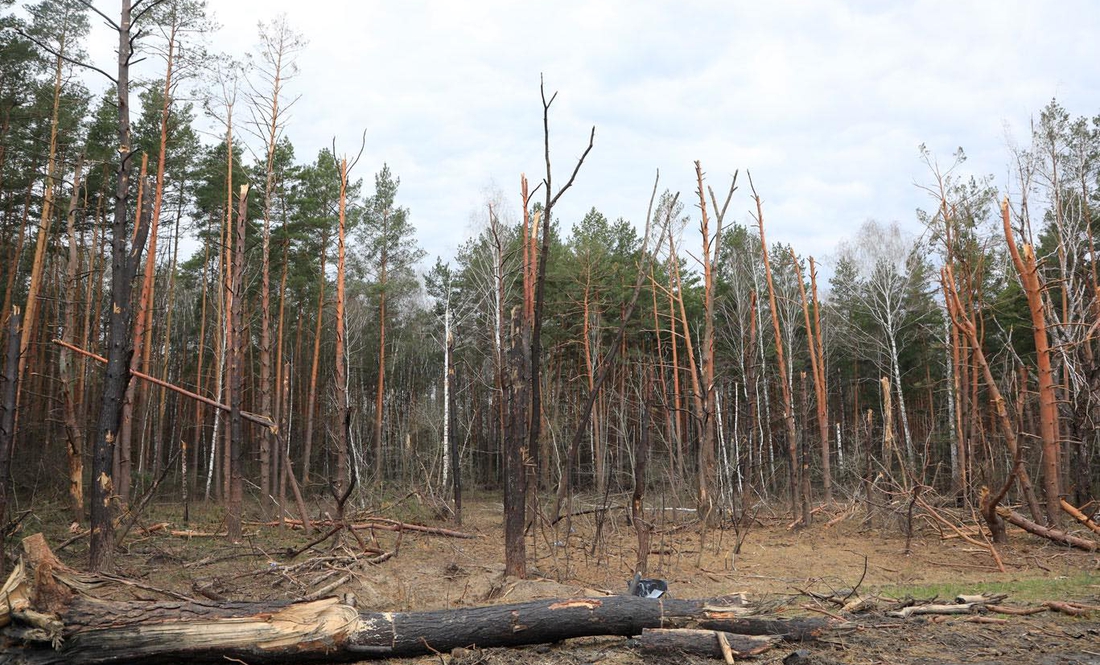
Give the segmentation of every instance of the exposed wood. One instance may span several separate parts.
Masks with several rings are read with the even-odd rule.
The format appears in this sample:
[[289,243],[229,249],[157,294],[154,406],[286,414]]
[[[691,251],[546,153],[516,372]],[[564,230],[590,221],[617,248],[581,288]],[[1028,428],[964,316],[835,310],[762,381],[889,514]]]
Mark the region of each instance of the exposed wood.
[[816,403],[822,459],[822,467],[824,500],[828,504],[832,502],[832,478],[829,444],[828,393],[826,374],[826,367],[816,275],[817,275],[814,257],[808,258],[813,312],[813,326],[807,331],[811,341],[811,350],[816,351],[815,355],[817,359],[815,381]]
[[982,604],[978,603],[960,603],[958,604],[938,604],[916,605],[903,608],[899,610],[888,612],[888,616],[903,618],[908,618],[915,615],[922,615],[926,614],[939,615],[971,614],[977,611]]
[[1048,610],[1046,606],[1038,607],[1017,607],[994,604],[989,604],[985,607],[991,612],[1015,616],[1027,616],[1044,612]]
[[[1052,525],[1058,525],[1061,517],[1061,507],[1058,500],[1061,495],[1060,464],[1060,449],[1058,437],[1058,407],[1052,369],[1050,343],[1048,339],[1042,293],[1034,250],[1026,243],[1020,250],[1016,244],[1011,226],[1008,199],[1004,198],[1001,205],[1003,228],[1007,244],[1026,296],[1031,317],[1036,356],[1040,410],[1040,430],[1043,454],[1042,458],[1043,486],[1046,502],[1046,517]],[[1068,307],[1064,311],[1068,317]]]
[[[346,204],[348,181],[348,167],[346,159],[341,159],[338,212],[336,291],[335,314],[334,384],[336,407],[335,411],[336,422],[333,428],[336,450],[334,495],[343,497],[345,489],[349,487],[347,478],[348,460],[348,435],[350,413],[347,382],[348,378],[348,359],[345,350],[346,331],[345,314],[345,260]],[[381,477],[381,457],[376,460],[379,477]],[[380,376],[385,373],[384,366],[380,364],[379,370]],[[342,512],[343,502],[338,500],[339,508]],[[382,333],[384,338],[384,323]],[[381,418],[380,413],[375,416]],[[379,387],[381,390],[381,377]]]
[[1044,605],[1051,610],[1071,616],[1077,617],[1088,616],[1091,610],[1089,608],[1080,606],[1074,603],[1070,603],[1058,601],[1047,601]]
[[971,344],[973,356],[985,379],[1005,444],[1014,460],[1013,466],[998,494],[984,497],[981,506],[983,516],[990,527],[994,542],[1004,542],[1006,538],[1003,525],[1000,521],[998,505],[1007,493],[1014,478],[1018,479],[1025,498],[1033,515],[1038,517],[1040,513],[1027,469],[1022,463],[1022,451],[1019,447],[1016,428],[1008,414],[1006,404],[986,359],[975,325],[969,314],[965,314],[956,290],[954,277],[950,266],[945,266],[941,273],[949,315],[955,325],[966,337]]
[[1100,534],[1100,527],[1086,515],[1069,503],[1064,498],[1060,500],[1061,508],[1083,525],[1095,533]]

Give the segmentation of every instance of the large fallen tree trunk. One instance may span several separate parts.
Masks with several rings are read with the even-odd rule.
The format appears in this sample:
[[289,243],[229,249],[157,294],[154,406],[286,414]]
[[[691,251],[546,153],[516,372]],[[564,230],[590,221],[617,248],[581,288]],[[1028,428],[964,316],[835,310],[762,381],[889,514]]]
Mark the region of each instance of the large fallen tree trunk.
[[335,662],[447,652],[458,646],[497,647],[555,642],[568,638],[599,635],[635,636],[647,628],[703,627],[726,632],[761,632],[798,640],[811,637],[827,627],[825,619],[767,620],[744,616],[749,610],[742,601],[649,599],[627,596],[536,601],[516,604],[446,610],[395,613],[361,612],[335,598],[306,602],[208,602],[186,599],[167,601],[108,601],[87,595],[101,580],[68,568],[53,556],[40,534],[24,540],[25,556],[0,591],[0,639],[4,641],[3,661],[18,663],[154,663],[243,661],[248,663]]
[[1041,525],[1026,519],[1023,515],[1004,507],[1000,507],[996,510],[1006,521],[1019,527],[1030,533],[1046,538],[1055,542],[1086,551],[1093,552],[1100,550],[1100,542],[1072,535],[1058,529]]

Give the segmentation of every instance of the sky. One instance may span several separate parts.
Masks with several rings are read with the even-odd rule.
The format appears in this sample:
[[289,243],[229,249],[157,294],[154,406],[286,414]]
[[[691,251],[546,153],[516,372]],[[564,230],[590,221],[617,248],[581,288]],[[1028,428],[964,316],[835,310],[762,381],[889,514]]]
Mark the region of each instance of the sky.
[[[521,172],[535,185],[545,174],[539,80],[558,95],[550,110],[550,145],[555,187],[567,180],[595,125],[595,145],[570,191],[560,199],[554,213],[566,229],[592,208],[643,225],[655,174],[660,170],[662,185],[694,203],[694,161],[699,159],[716,193],[725,192],[735,169],[742,174],[727,220],[751,224],[747,170],[762,198],[769,241],[790,242],[799,253],[825,259],[868,218],[892,222],[919,233],[915,209],[935,207],[921,187],[932,179],[917,147],[923,143],[944,164],[960,146],[969,157],[964,170],[1009,186],[1009,144],[1028,142],[1029,122],[1054,97],[1074,116],[1100,114],[1100,3],[1084,0],[858,2],[837,0],[748,2],[727,0],[454,1],[235,0],[209,3],[221,29],[210,39],[212,48],[240,58],[257,47],[257,22],[284,14],[309,43],[296,59],[301,73],[287,84],[287,95],[299,96],[285,130],[302,162],[335,142],[338,153],[356,154],[365,128],[365,150],[353,176],[363,177],[369,189],[383,162],[402,180],[397,201],[409,209],[429,265],[437,255],[450,260],[460,244],[477,232],[487,192],[499,189],[517,216]],[[88,54],[108,68],[113,61],[111,35],[94,19]],[[690,248],[699,242],[689,227],[684,241]],[[114,3],[100,2],[105,12],[115,13]]]

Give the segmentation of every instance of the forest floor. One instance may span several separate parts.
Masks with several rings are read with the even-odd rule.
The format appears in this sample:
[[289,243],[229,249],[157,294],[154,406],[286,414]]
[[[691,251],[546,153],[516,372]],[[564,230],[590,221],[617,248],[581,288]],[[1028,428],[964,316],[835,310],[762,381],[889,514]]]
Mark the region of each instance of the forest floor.
[[[1100,555],[1070,550],[1010,528],[1010,544],[998,548],[1007,572],[999,572],[988,552],[945,532],[918,510],[907,550],[905,520],[895,515],[871,525],[861,506],[839,505],[819,510],[810,529],[791,529],[788,515],[758,511],[750,528],[709,530],[700,555],[700,535],[691,510],[657,507],[647,576],[665,579],[674,598],[708,598],[741,592],[770,612],[782,616],[839,614],[839,606],[814,598],[850,592],[875,601],[879,609],[847,616],[857,627],[828,633],[815,643],[781,645],[753,661],[774,664],[798,649],[808,649],[812,657],[799,663],[875,663],[901,665],[950,662],[1035,664],[1100,663],[1100,610],[1080,618],[1049,612],[1028,616],[999,617],[1004,623],[970,623],[965,616],[888,618],[882,610],[899,598],[951,600],[956,594],[1007,593],[1007,604],[1028,605],[1068,599],[1100,607]],[[155,588],[190,596],[237,600],[265,600],[350,595],[361,609],[388,611],[421,610],[624,592],[636,559],[636,537],[627,520],[629,497],[611,497],[611,510],[598,513],[595,502],[573,501],[574,516],[555,525],[537,521],[528,540],[529,580],[510,579],[503,576],[502,503],[490,494],[466,499],[462,526],[438,517],[418,495],[410,495],[375,512],[349,515],[355,521],[371,516],[463,531],[475,538],[458,538],[413,531],[363,530],[357,533],[377,554],[363,555],[357,541],[342,532],[289,559],[287,555],[328,531],[307,537],[302,531],[249,522],[243,544],[232,544],[214,535],[224,529],[220,508],[195,509],[186,527],[177,505],[151,506],[121,544],[116,573],[143,585],[123,587],[123,597],[156,598]],[[681,656],[654,659],[623,638],[581,638],[560,644],[511,649],[476,650],[397,663],[472,665],[515,663],[624,665],[660,662],[703,662],[707,659]],[[60,508],[40,509],[23,521],[19,538],[41,530],[54,548],[73,536]],[[77,539],[57,554],[78,569],[86,564],[87,539]],[[733,554],[739,535],[744,539],[738,554]]]

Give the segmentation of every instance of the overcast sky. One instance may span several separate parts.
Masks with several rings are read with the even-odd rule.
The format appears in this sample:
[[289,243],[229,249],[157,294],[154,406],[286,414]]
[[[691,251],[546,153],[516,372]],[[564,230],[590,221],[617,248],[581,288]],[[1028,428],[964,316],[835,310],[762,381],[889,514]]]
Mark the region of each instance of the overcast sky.
[[[520,172],[536,183],[544,174],[539,76],[559,95],[551,110],[551,146],[556,182],[563,183],[596,126],[595,146],[570,192],[554,211],[569,226],[593,206],[608,216],[642,224],[656,168],[664,186],[690,197],[694,188],[693,160],[701,160],[715,190],[723,192],[734,169],[750,170],[764,202],[769,239],[790,242],[801,253],[824,257],[867,218],[900,222],[916,231],[915,209],[930,204],[916,185],[930,180],[917,148],[923,142],[944,162],[959,145],[969,154],[967,170],[1007,183],[1007,140],[1027,141],[1028,122],[1054,96],[1075,116],[1100,113],[1099,2],[1081,1],[770,2],[696,1],[441,1],[235,0],[209,3],[221,28],[211,41],[214,48],[241,57],[257,44],[257,22],[283,13],[310,42],[298,59],[301,72],[286,92],[301,96],[286,129],[301,161],[310,161],[335,138],[339,150],[354,153],[366,128],[366,148],[356,174],[370,183],[384,161],[401,179],[399,202],[408,207],[429,260],[452,257],[459,244],[474,233],[470,215],[481,208],[486,187],[499,186],[517,211]],[[91,55],[106,67],[113,61],[108,33],[95,21]],[[750,221],[746,179],[730,210],[736,221]]]

